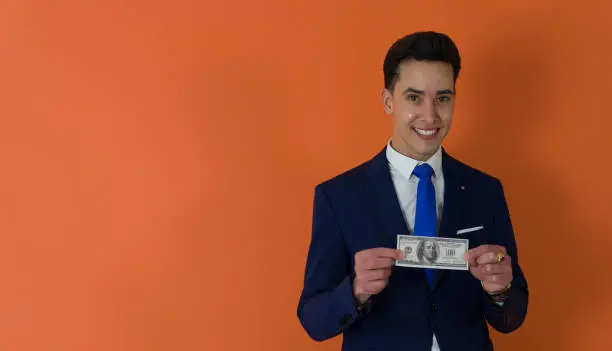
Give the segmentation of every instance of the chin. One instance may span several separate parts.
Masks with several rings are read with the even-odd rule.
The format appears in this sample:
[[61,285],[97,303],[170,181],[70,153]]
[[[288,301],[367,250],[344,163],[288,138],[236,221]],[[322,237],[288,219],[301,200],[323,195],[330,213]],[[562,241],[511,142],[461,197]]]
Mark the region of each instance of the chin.
[[436,145],[432,145],[422,146],[418,148],[415,148],[419,154],[429,157],[433,156],[440,146],[440,144],[434,144]]

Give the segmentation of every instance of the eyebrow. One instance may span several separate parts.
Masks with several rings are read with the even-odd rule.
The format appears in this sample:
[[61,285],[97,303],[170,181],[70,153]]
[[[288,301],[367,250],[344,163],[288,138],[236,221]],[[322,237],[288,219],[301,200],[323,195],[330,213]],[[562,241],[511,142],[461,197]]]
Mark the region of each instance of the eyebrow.
[[[419,90],[411,87],[408,88],[404,90],[404,95],[410,93],[415,93],[420,95],[424,95],[425,92],[423,90]],[[438,95],[453,95],[454,93],[452,89],[445,89],[443,90],[439,90],[435,93]]]

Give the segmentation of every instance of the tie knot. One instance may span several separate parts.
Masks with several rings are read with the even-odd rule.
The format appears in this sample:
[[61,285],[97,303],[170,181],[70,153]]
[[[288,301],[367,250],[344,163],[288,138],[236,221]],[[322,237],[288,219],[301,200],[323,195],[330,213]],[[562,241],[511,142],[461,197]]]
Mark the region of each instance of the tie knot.
[[414,168],[413,173],[415,175],[420,179],[427,179],[432,176],[433,172],[433,168],[428,164],[424,163]]

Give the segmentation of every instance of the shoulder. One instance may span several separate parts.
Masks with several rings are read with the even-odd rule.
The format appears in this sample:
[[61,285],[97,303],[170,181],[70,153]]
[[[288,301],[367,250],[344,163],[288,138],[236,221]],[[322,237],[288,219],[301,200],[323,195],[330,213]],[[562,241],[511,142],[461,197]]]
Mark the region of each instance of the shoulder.
[[367,161],[360,164],[341,173],[324,180],[317,184],[317,188],[331,189],[348,186],[348,185],[353,184],[359,183],[364,180],[368,172],[369,165],[370,161]]
[[359,187],[363,185],[368,175],[376,169],[387,167],[384,151],[383,150],[369,159],[345,171],[323,180],[316,185],[316,189],[322,189],[326,192],[330,191],[335,192],[348,189],[354,189],[355,187]]

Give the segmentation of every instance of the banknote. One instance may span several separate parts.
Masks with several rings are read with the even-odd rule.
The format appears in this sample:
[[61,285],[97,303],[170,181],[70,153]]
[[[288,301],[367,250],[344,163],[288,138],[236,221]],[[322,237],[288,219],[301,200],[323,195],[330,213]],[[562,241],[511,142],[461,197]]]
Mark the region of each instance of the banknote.
[[401,250],[404,254],[404,259],[395,261],[397,266],[410,267],[439,269],[462,270],[469,270],[468,262],[464,260],[464,254],[469,248],[469,239],[437,237],[428,237],[408,235],[397,235],[397,249]]

